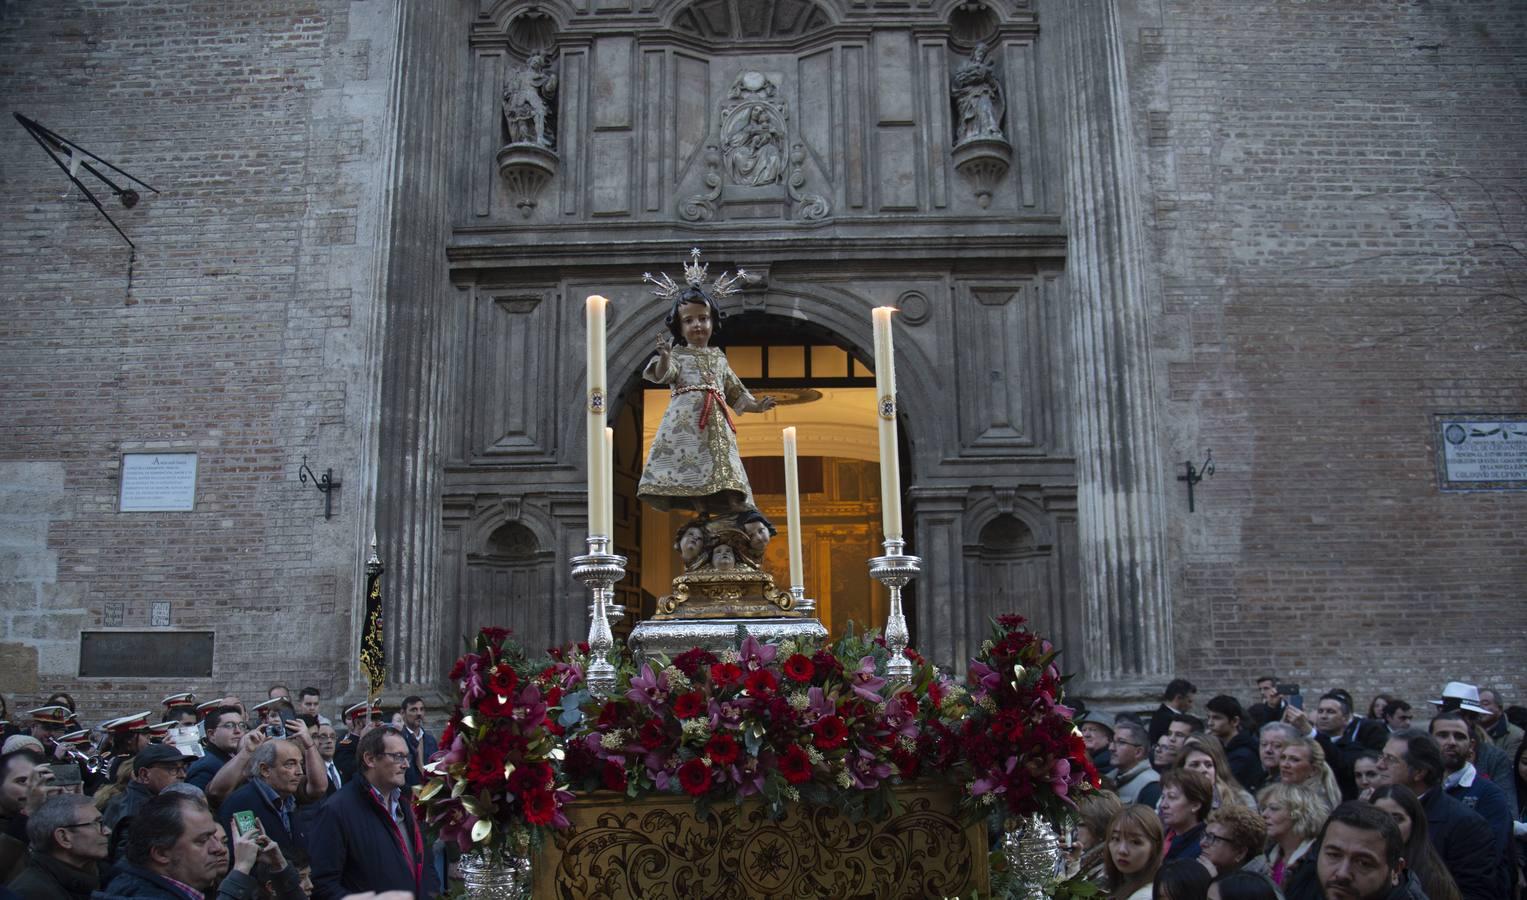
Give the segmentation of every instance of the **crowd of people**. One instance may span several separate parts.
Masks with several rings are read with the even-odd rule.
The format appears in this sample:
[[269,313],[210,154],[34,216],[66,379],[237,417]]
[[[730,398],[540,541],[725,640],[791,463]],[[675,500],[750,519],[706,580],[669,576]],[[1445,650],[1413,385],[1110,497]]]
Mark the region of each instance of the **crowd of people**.
[[0,754],[0,893],[0,897],[200,900],[214,896],[231,900],[366,897],[409,898],[436,894],[444,876],[444,856],[429,845],[410,801],[409,788],[425,781],[425,767],[439,747],[425,726],[425,702],[409,696],[385,724],[382,708],[362,702],[346,709],[338,724],[321,714],[321,692],[303,687],[294,703],[286,685],[272,685],[265,701],[249,706],[232,696],[201,702],[187,692],[162,699],[163,716],[141,712],[82,729],[72,698],[60,693],[26,714],[26,729],[4,722],[5,738]]
[[[1527,709],[1506,706],[1499,692],[1460,682],[1448,683],[1438,698],[1415,704],[1382,693],[1360,714],[1349,692],[1338,688],[1323,693],[1308,709],[1299,688],[1268,677],[1257,680],[1258,702],[1247,708],[1229,694],[1212,697],[1196,715],[1196,687],[1182,678],[1170,682],[1154,715],[1110,717],[1084,712],[1078,725],[1106,789],[1080,798],[1071,861],[1075,871],[1113,900],[1513,900],[1527,888],[1527,765],[1523,741]],[[1424,711],[1425,726],[1413,722]]]
[[[1506,900],[1521,896],[1527,847],[1527,780],[1522,707],[1506,708],[1499,693],[1454,681],[1424,704],[1380,694],[1361,715],[1346,690],[1328,690],[1308,708],[1297,688],[1260,678],[1258,702],[1248,708],[1229,695],[1214,696],[1198,710],[1194,685],[1174,679],[1152,716],[1079,714],[1078,727],[1106,788],[1080,797],[1071,844],[1073,869],[1113,900],[1268,900]],[[6,897],[200,900],[213,894],[233,900],[434,895],[447,880],[443,851],[428,842],[406,791],[422,782],[438,743],[425,727],[425,701],[409,696],[385,724],[382,709],[360,702],[333,721],[321,715],[321,692],[277,684],[258,705],[227,696],[200,703],[188,692],[163,698],[163,716],[141,712],[82,729],[71,698],[60,693],[26,714],[26,730],[6,723],[0,758],[0,877]]]

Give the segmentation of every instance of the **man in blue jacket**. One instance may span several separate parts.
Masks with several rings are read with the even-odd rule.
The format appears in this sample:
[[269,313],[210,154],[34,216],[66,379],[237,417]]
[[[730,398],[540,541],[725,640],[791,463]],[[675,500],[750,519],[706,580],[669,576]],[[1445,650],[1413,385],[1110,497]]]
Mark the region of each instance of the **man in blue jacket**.
[[1485,820],[1443,790],[1444,760],[1438,741],[1419,729],[1408,729],[1390,737],[1385,746],[1378,767],[1389,783],[1408,786],[1419,798],[1427,817],[1429,839],[1456,883],[1464,900],[1499,900],[1510,895],[1510,873],[1503,864],[1494,836]]
[[405,784],[410,757],[406,740],[395,728],[388,727],[369,730],[356,747],[358,774],[326,801],[309,842],[312,865],[313,897],[317,900],[335,900],[351,893],[402,890],[423,898],[435,895],[439,891],[421,826],[414,815]]

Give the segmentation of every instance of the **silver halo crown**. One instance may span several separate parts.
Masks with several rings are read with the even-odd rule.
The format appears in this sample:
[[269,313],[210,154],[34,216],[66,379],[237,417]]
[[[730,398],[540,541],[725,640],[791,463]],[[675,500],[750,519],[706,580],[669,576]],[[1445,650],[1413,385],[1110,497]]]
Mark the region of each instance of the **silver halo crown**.
[[[684,265],[685,284],[681,285],[677,283],[666,273],[660,273],[656,278],[649,272],[643,274],[643,281],[654,285],[653,294],[658,297],[670,301],[675,299],[689,288],[697,288],[701,287],[708,273],[708,265],[700,262],[701,250],[697,246],[690,251],[691,260]],[[709,292],[714,300],[718,300],[741,290],[736,284],[748,274],[741,268],[734,274],[723,273],[710,284]]]

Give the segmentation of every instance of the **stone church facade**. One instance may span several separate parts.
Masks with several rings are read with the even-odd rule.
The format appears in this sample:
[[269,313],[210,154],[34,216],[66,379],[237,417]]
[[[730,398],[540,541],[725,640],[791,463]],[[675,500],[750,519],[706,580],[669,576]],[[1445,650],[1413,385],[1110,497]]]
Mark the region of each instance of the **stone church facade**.
[[[1440,489],[1436,419],[1448,413],[1527,420],[1527,302],[1520,288],[1527,210],[1523,198],[1522,8],[1505,3],[1220,4],[1196,0],[658,0],[265,0],[218,5],[166,2],[146,5],[5,3],[0,29],[12,106],[157,188],[132,209],[105,198],[132,251],[20,127],[5,132],[0,281],[10,307],[0,363],[0,512],[9,524],[0,574],[0,688],[14,703],[62,687],[104,713],[163,687],[256,695],[277,678],[354,696],[364,558],[373,533],[384,562],[390,693],[438,695],[463,634],[487,623],[511,625],[532,648],[582,637],[588,606],[567,570],[584,537],[582,298],[611,297],[610,369],[617,424],[617,545],[633,562],[621,599],[641,611],[640,569],[667,551],[630,490],[641,460],[641,370],[666,311],[639,282],[701,247],[712,267],[754,273],[728,312],[731,332],[871,358],[869,309],[897,305],[903,484],[910,548],[926,560],[911,601],[915,647],[956,666],[977,649],[991,615],[1019,610],[1059,642],[1084,694],[1103,703],[1143,703],[1174,674],[1247,697],[1257,675],[1425,700],[1446,680],[1478,681],[1519,697],[1527,638],[1526,493]],[[122,512],[119,486],[130,454],[195,452],[198,466],[191,512]],[[169,648],[136,668],[94,653],[157,637]],[[1188,490],[1176,477],[1212,448],[1216,474]],[[302,460],[340,482],[327,499],[296,477]]]

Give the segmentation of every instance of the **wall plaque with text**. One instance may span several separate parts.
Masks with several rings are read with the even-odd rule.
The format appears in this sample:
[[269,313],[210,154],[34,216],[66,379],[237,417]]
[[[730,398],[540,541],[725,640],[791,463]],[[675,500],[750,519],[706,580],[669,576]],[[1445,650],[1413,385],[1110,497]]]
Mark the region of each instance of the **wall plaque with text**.
[[1492,418],[1478,415],[1448,415],[1436,417],[1439,476],[1440,487],[1444,490],[1527,490],[1527,413]]
[[120,512],[134,512],[194,511],[197,467],[197,453],[124,453],[121,473]]
[[119,631],[81,631],[79,678],[121,677],[138,678],[205,678],[213,675],[214,632],[209,631],[144,630],[123,630]]

